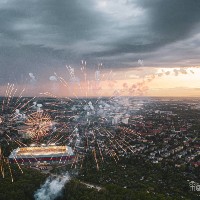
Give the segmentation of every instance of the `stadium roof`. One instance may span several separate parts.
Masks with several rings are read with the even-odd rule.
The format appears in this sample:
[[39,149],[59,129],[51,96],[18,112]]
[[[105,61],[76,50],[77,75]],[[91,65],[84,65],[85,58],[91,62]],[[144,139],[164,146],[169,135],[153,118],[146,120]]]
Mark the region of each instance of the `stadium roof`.
[[9,159],[24,158],[28,158],[33,157],[31,158],[46,157],[55,157],[70,156],[74,155],[71,147],[67,146],[43,146],[39,147],[26,147],[14,149],[11,153],[9,157]]

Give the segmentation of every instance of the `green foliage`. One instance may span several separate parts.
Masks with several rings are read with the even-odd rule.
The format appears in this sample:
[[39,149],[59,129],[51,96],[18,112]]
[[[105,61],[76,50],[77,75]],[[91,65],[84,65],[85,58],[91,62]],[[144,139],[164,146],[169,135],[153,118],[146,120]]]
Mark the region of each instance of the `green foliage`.
[[131,200],[135,199],[140,200],[173,200],[177,198],[175,198],[165,197],[165,195],[155,194],[151,194],[146,191],[140,192],[136,192],[130,189],[125,189],[119,186],[113,184],[107,185],[101,190],[99,192],[95,189],[90,189],[85,186],[79,182],[74,180],[66,184],[64,191],[63,196],[58,199],[62,200],[90,200]]
[[6,168],[5,174],[5,178],[0,177],[0,199],[3,200],[30,200],[34,199],[33,197],[34,193],[40,186],[44,181],[46,177],[46,176],[35,170],[29,169],[23,169],[23,175],[21,172],[18,168],[17,166],[11,166],[12,169],[14,182],[11,181],[11,177],[10,174]]
[[[172,166],[161,163],[160,165],[156,165],[146,161],[140,157],[133,157],[121,159],[116,163],[110,158],[105,158],[98,171],[95,165],[94,159],[92,156],[88,156],[85,161],[81,170],[78,176],[79,180],[90,183],[102,186],[108,191],[113,193],[114,191],[118,196],[118,193],[129,193],[130,190],[132,195],[138,195],[142,195],[141,200],[145,195],[145,198],[149,198],[153,195],[155,200],[158,195],[158,199],[166,199],[170,198],[175,199],[195,199],[197,194],[190,192],[189,184],[187,180],[188,179],[192,180],[190,174],[182,176],[185,172],[180,171],[183,169],[178,169]],[[107,185],[113,186],[114,188],[110,190],[110,189]],[[194,176],[193,178],[194,181],[198,182],[198,180],[194,180]],[[139,196],[137,196],[137,198],[140,199]]]

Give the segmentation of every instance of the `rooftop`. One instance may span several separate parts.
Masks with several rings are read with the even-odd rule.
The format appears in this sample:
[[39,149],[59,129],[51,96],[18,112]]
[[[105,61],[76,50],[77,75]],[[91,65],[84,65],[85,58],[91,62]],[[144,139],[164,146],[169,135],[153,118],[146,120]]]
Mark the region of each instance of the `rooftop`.
[[9,157],[11,159],[19,158],[36,157],[47,157],[52,156],[50,157],[63,156],[69,156],[73,155],[73,152],[71,147],[67,146],[43,146],[41,147],[26,147],[14,149],[11,153]]

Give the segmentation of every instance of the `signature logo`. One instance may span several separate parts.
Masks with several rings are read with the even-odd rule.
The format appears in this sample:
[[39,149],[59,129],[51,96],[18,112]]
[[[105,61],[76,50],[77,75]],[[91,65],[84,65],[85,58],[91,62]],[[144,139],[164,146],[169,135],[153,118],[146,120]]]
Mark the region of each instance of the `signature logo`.
[[189,186],[191,191],[200,191],[200,184],[199,184],[194,181],[190,181],[192,182],[189,182]]

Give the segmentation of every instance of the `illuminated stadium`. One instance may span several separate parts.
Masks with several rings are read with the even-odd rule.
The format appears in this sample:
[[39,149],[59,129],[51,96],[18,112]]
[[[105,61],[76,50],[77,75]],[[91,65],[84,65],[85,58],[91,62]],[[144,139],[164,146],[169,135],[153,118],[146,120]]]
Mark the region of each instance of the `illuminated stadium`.
[[67,146],[43,146],[39,147],[33,146],[29,146],[31,147],[18,148],[12,151],[9,157],[9,159],[10,163],[29,164],[47,163],[51,164],[62,163],[67,163],[73,160],[74,156],[74,154],[71,147]]

